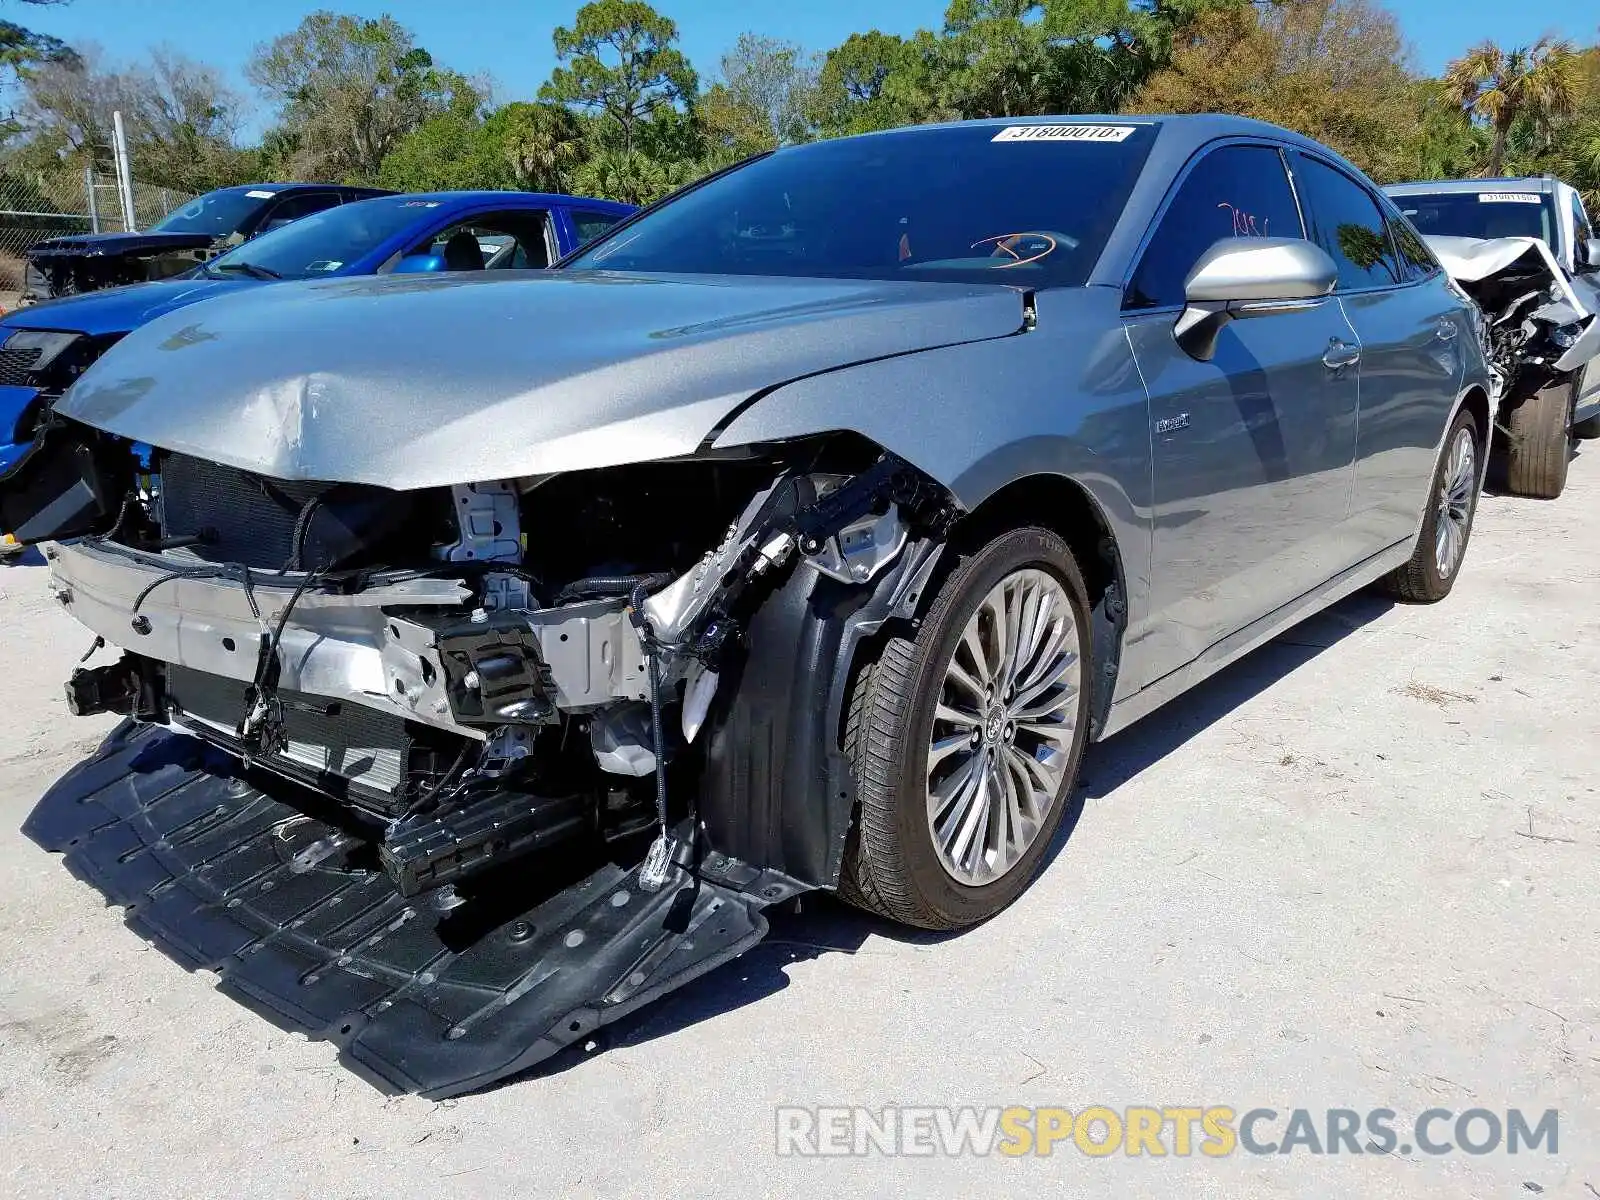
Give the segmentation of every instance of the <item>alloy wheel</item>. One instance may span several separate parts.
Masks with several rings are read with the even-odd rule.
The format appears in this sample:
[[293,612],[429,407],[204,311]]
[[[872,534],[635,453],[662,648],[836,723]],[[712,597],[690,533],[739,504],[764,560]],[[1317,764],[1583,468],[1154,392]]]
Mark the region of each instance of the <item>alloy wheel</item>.
[[932,725],[927,757],[927,817],[941,867],[960,884],[979,887],[1001,878],[1018,863],[1043,829],[1069,769],[1078,719],[1082,636],[1065,585],[1049,572],[1027,567],[1007,575],[987,593],[967,622],[946,667]]
[[1462,428],[1458,432],[1451,448],[1439,491],[1437,507],[1435,561],[1441,579],[1449,579],[1458,568],[1465,551],[1472,513],[1473,499],[1477,482],[1476,443],[1471,428]]

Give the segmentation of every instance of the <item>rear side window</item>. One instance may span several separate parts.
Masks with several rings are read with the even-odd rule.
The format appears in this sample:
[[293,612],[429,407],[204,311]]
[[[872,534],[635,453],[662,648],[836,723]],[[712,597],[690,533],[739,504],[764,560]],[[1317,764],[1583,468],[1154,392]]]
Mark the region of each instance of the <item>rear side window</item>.
[[1343,173],[1319,161],[1302,155],[1297,158],[1296,177],[1309,228],[1309,236],[1329,254],[1338,268],[1337,290],[1343,291],[1396,284],[1404,278],[1377,202],[1362,186]]
[[1279,150],[1267,146],[1231,145],[1210,152],[1196,164],[1180,186],[1151,239],[1137,268],[1125,307],[1146,308],[1183,304],[1185,297],[1184,283],[1200,257],[1218,240],[1234,236],[1302,237],[1299,214]]
[[569,215],[579,244],[585,243],[598,236],[620,220],[622,216],[590,211],[572,210]]
[[1430,276],[1440,268],[1423,240],[1407,222],[1390,217],[1388,224],[1401,265],[1408,280],[1420,280]]
[[309,215],[339,206],[341,200],[338,193],[328,192],[324,193],[310,193],[292,197],[279,203],[268,216],[259,232],[270,232]]

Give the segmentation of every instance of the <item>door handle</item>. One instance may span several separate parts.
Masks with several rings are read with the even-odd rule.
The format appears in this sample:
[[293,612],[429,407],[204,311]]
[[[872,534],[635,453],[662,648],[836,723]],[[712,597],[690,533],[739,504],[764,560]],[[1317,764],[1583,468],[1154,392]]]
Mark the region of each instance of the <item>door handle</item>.
[[1336,337],[1330,339],[1328,347],[1322,358],[1325,367],[1336,372],[1359,362],[1361,355],[1360,346],[1347,343]]

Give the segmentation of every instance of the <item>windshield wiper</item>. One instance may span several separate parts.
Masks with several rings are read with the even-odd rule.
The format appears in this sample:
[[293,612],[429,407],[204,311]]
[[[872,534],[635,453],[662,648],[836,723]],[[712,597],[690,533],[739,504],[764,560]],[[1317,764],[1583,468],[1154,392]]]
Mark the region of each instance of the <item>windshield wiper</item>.
[[244,261],[218,263],[214,262],[207,264],[212,271],[237,271],[248,275],[253,278],[262,279],[277,280],[282,278],[281,274],[267,267]]

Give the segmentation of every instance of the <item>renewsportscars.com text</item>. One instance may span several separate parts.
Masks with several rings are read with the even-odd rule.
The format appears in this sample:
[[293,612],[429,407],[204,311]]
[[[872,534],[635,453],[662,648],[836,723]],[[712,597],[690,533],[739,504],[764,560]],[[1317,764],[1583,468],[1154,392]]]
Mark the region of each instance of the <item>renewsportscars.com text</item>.
[[1412,1155],[1558,1153],[1559,1110],[1428,1109],[1408,1119],[1389,1109],[1240,1108],[1220,1105],[1112,1107],[1094,1104],[1085,1108],[893,1106],[874,1109],[861,1106],[780,1107],[776,1110],[775,1149],[779,1156],[1042,1156],[1063,1152],[1102,1157],[1119,1154],[1132,1157],[1263,1155]]

